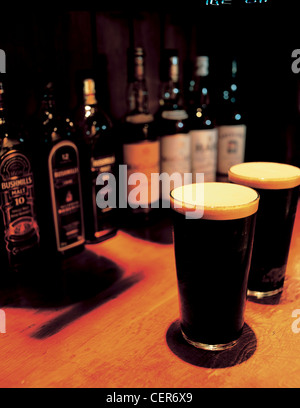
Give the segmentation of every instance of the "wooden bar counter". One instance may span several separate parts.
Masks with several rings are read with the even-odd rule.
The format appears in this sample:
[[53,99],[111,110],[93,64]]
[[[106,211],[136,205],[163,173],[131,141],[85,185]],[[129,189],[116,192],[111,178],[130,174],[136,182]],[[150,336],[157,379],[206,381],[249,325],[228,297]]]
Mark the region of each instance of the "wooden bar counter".
[[[86,388],[206,388],[245,387],[249,388],[272,387],[300,387],[300,323],[296,322],[300,316],[300,204],[298,206],[284,290],[280,300],[272,304],[247,302],[245,317],[246,325],[239,344],[231,350],[219,352],[197,350],[183,342],[178,329],[179,314],[175,265],[170,225],[159,225],[148,234],[152,240],[143,239],[121,229],[114,238],[100,244],[87,246],[84,252],[67,261],[65,274],[54,284],[51,279],[43,285],[29,284],[16,289],[2,307],[2,332],[4,315],[6,323],[6,333],[0,333],[0,387],[5,388],[63,388],[67,387]],[[221,309],[220,314],[215,316],[216,323],[223,318]],[[41,277],[45,270],[40,270]]]

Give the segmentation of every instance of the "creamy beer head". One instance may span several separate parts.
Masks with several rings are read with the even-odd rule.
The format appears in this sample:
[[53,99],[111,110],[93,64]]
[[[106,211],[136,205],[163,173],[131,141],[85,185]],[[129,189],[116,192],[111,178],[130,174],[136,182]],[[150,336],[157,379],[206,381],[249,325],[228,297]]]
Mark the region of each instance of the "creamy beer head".
[[[235,184],[215,182],[209,183],[202,183],[186,185],[176,188],[171,191],[171,207],[176,211],[187,216],[187,218],[200,218],[214,220],[229,220],[245,218],[257,212],[259,201],[259,194],[251,188]],[[199,217],[192,217],[193,213],[196,215],[202,213]]]
[[296,187],[300,185],[300,168],[291,165],[271,162],[249,162],[235,165],[231,167],[228,174],[229,180],[235,183],[240,184],[254,188],[274,190],[287,189]]

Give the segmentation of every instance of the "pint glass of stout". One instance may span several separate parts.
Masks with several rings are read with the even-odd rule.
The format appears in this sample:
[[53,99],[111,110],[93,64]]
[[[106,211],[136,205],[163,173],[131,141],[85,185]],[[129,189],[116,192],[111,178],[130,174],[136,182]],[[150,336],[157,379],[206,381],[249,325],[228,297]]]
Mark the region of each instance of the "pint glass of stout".
[[300,180],[300,169],[290,165],[277,163],[261,162],[250,162],[236,165],[231,167],[229,171],[229,180],[234,183],[254,188],[260,194],[260,203],[257,218],[251,266],[249,275],[248,288],[248,297],[259,299],[276,295],[283,290],[286,269],[289,251],[297,205]]
[[[247,283],[251,257],[256,216],[259,203],[259,194],[251,188],[228,183],[213,183],[192,184],[176,188],[170,192],[173,219],[174,245],[179,295],[181,331],[186,341],[196,347],[208,350],[224,350],[235,345],[243,329],[247,289]],[[201,206],[195,201],[197,188],[202,188],[203,194]]]

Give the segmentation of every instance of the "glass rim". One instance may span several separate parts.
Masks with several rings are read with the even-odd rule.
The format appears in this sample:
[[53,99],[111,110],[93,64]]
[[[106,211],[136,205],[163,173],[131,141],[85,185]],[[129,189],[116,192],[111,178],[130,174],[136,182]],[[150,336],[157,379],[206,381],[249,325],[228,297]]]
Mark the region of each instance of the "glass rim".
[[[188,215],[188,218],[199,218],[211,220],[231,220],[245,218],[252,215],[258,211],[260,196],[257,191],[249,187],[231,183],[211,182],[205,182],[203,183],[194,183],[174,188],[170,192],[170,199],[171,209],[178,213],[185,215]],[[205,205],[205,203],[198,205],[193,203],[185,202],[174,197],[175,190],[179,190],[188,187],[199,185],[203,186],[203,194],[205,188],[215,187],[220,192],[225,189],[232,190],[240,190],[246,192],[251,193],[252,197],[249,201],[241,202],[236,201],[236,203],[229,205],[210,205]]]
[[[297,167],[289,164],[272,162],[246,162],[244,163],[236,164],[229,169],[228,174],[229,181],[252,188],[275,190],[288,189],[298,187],[300,184],[300,169]],[[261,166],[261,171],[260,175],[255,175],[255,167]],[[253,175],[248,175],[241,171],[242,169],[251,171]],[[290,175],[284,175],[284,169],[288,170]],[[282,176],[279,176],[281,172]]]

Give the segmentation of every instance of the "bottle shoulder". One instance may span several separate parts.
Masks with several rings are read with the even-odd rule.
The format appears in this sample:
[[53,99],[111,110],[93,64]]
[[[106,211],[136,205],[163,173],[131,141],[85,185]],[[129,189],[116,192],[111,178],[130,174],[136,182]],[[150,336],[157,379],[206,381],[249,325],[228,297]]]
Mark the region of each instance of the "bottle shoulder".
[[46,122],[41,122],[36,125],[34,130],[36,142],[35,148],[38,150],[40,148],[48,150],[53,146],[63,141],[70,141],[75,143],[73,144],[78,144],[79,137],[78,132],[71,119],[62,117],[60,118],[54,118]]
[[3,134],[3,137],[1,141],[1,146],[0,154],[1,156],[7,152],[12,151],[17,151],[22,152],[26,155],[30,156],[31,146],[32,141],[29,136],[29,132],[22,122],[13,126],[11,124],[7,125]]
[[131,144],[143,142],[148,141],[154,141],[158,138],[155,131],[155,122],[152,115],[147,115],[137,121],[126,120],[121,123],[118,128],[118,132],[120,140],[122,144]]
[[84,139],[85,143],[94,143],[96,138],[104,138],[111,133],[113,126],[112,122],[110,118],[106,112],[100,107],[96,104],[97,105],[83,105],[79,107],[76,111],[74,115],[75,120],[75,124],[81,134],[81,137]]
[[211,104],[207,105],[204,105],[196,104],[192,106],[191,106],[188,112],[189,118],[189,126],[190,130],[205,129],[211,129],[216,127],[216,113],[214,108]]
[[233,105],[231,106],[221,106],[217,115],[217,125],[219,126],[226,125],[230,126],[235,125],[241,125],[246,124],[246,116],[242,110],[238,105]]
[[[5,140],[1,148],[0,152],[1,176],[3,176],[3,164],[5,169],[5,177],[9,177],[6,173],[10,171],[8,162],[9,164],[12,160],[14,161],[17,157],[20,165],[23,161],[23,166],[27,167],[31,167],[32,153],[28,147],[22,143],[15,142],[11,143]],[[17,171],[17,168],[12,172]],[[5,161],[5,166],[4,164]]]
[[157,113],[154,127],[157,135],[161,137],[181,133],[189,133],[189,117],[187,112],[184,108],[180,107],[177,109],[168,109],[162,110]]

